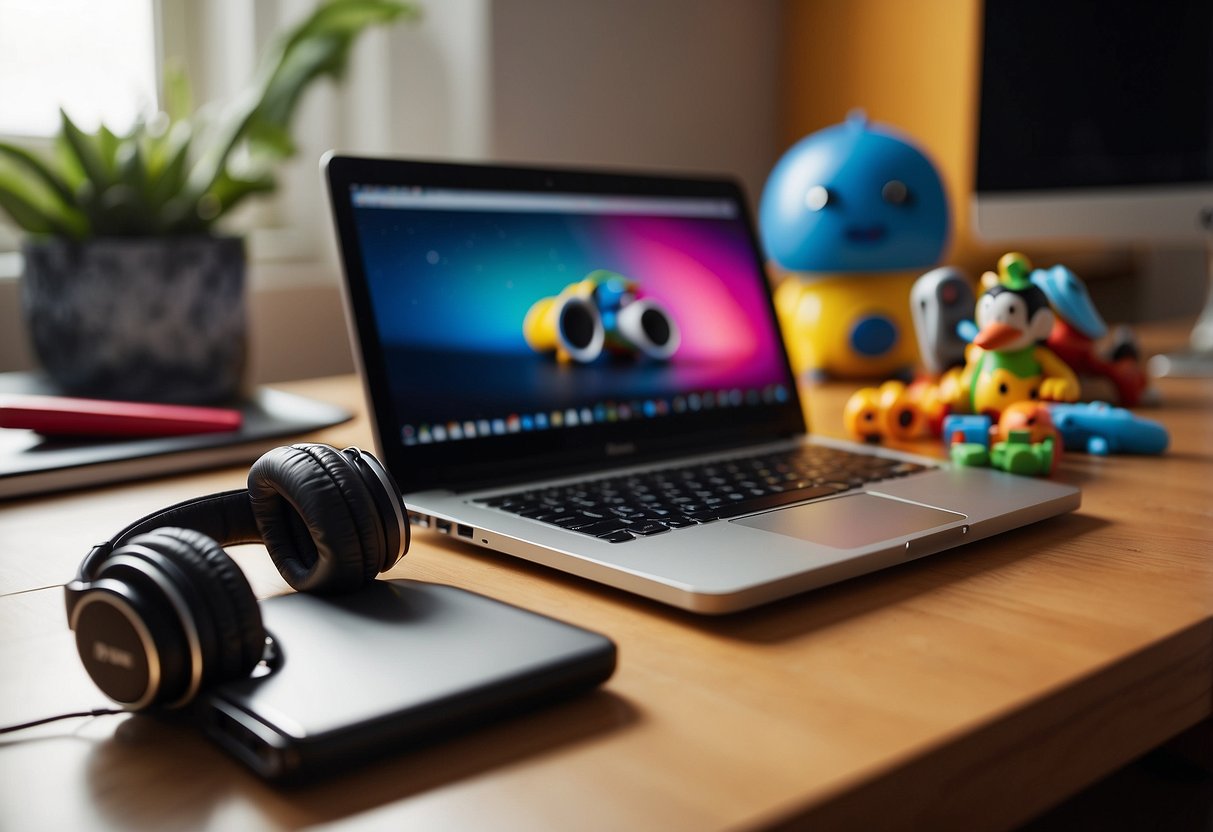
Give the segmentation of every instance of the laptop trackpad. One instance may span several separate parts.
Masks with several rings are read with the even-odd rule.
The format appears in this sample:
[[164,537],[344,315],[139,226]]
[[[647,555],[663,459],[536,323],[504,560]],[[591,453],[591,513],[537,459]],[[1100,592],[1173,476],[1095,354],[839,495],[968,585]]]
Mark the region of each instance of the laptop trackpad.
[[738,524],[776,533],[839,549],[854,549],[906,536],[916,536],[933,529],[954,524],[965,519],[965,515],[868,493],[859,493],[822,501],[789,507],[732,521]]

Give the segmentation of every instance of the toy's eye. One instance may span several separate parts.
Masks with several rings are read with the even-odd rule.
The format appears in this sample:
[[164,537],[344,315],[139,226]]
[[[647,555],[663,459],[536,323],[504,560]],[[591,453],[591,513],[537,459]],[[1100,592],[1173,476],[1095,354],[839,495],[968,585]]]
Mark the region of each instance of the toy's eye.
[[881,195],[884,200],[890,204],[895,205],[902,205],[908,202],[910,197],[909,190],[905,183],[899,180],[890,180],[884,184],[881,190]]
[[837,200],[824,185],[814,185],[807,190],[805,197],[805,204],[808,209],[814,211],[820,211],[829,204]]

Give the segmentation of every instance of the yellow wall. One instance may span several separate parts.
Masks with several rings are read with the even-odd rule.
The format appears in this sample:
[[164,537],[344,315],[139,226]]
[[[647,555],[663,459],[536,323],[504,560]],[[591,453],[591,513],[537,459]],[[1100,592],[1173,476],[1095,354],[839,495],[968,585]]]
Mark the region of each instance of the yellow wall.
[[1012,249],[1025,252],[1038,267],[1064,262],[1085,280],[1100,310],[1112,322],[1184,314],[1200,302],[1199,291],[1206,283],[1199,251],[1179,253],[1194,256],[1174,263],[1160,261],[1143,283],[1139,267],[1150,262],[1128,244],[1056,239],[985,243],[976,237],[970,213],[974,173],[980,70],[980,41],[983,0],[780,0],[781,23],[778,149],[780,153],[807,134],[843,120],[850,109],[863,108],[871,120],[888,124],[912,136],[940,168],[952,213],[953,235],[942,262],[959,266],[974,278],[994,267],[1000,254]]
[[785,0],[783,8],[781,152],[804,135],[844,119],[850,108],[863,108],[871,120],[886,123],[911,135],[940,168],[953,215],[953,239],[944,260],[978,271],[991,266],[998,254],[972,241],[968,204],[972,181],[979,55],[980,0]]

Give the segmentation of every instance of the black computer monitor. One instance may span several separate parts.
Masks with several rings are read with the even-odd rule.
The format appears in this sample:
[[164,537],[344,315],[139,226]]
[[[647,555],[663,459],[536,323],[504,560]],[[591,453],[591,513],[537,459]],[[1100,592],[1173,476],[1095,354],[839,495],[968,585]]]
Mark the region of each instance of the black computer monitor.
[[[1110,3],[1093,0],[986,0],[984,10],[974,208],[976,230],[990,241],[1016,241],[1093,239],[1149,245],[1202,244],[1213,242],[1213,2],[1209,0],[1119,0]],[[1194,344],[1213,354],[1213,296],[1194,335]]]

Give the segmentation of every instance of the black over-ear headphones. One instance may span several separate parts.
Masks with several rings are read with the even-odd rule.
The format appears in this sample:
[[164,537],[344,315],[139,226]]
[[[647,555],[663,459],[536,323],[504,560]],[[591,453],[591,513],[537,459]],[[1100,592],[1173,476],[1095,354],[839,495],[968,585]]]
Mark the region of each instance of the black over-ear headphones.
[[266,653],[267,640],[256,599],[240,569],[221,546],[263,542],[284,578],[297,590],[331,594],[359,588],[399,561],[409,546],[409,528],[399,488],[375,456],[352,447],[341,451],[326,445],[302,444],[270,450],[251,467],[247,489],[224,492],[182,502],[140,519],[88,553],[75,579],[65,586],[67,614],[85,669],[103,692],[129,710],[185,706],[205,685],[249,675]]

